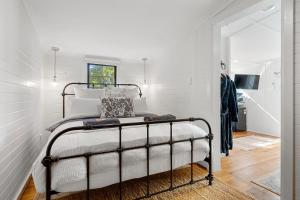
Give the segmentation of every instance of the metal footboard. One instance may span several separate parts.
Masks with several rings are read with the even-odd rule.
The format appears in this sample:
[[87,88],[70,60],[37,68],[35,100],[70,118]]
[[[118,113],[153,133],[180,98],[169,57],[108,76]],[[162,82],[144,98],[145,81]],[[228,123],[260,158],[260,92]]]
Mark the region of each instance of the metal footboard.
[[[145,195],[137,198],[137,199],[141,199],[153,196],[154,195],[168,191],[170,191],[186,185],[195,183],[199,181],[208,180],[210,186],[213,180],[212,169],[212,145],[213,135],[211,131],[211,126],[205,119],[201,118],[188,118],[186,119],[181,119],[165,121],[141,122],[129,123],[125,123],[117,125],[86,126],[80,126],[76,127],[68,128],[60,132],[52,138],[48,144],[45,157],[43,159],[42,163],[46,168],[46,200],[50,200],[52,195],[57,193],[51,189],[51,167],[52,163],[58,162],[61,160],[83,157],[86,159],[87,174],[86,191],[86,199],[90,200],[90,157],[96,155],[105,154],[110,153],[117,152],[119,156],[119,199],[122,200],[122,153],[125,151],[137,149],[146,148],[147,154],[147,177],[146,175],[147,186]],[[51,156],[51,150],[53,145],[58,138],[64,134],[71,131],[78,130],[87,130],[106,129],[110,128],[118,128],[119,132],[119,147],[114,150],[94,152],[61,157],[55,157]],[[159,146],[161,145],[170,145],[170,186],[168,189],[153,193],[150,193],[149,189],[150,181],[150,174],[149,169],[150,161],[150,148],[155,146]],[[190,166],[191,176],[189,182],[181,185],[175,186],[173,184],[173,144],[183,142],[187,142],[189,141],[191,145],[191,157]],[[207,136],[173,141],[173,124],[177,122],[192,122],[195,121],[203,121],[207,126],[209,131]],[[209,144],[209,155],[206,159],[208,166],[208,174],[205,178],[197,179],[194,178],[193,169],[193,165],[194,161],[193,159],[194,141],[204,139],[208,140]],[[146,145],[124,148],[122,146],[122,128],[132,126],[142,126],[142,125],[146,126],[147,134]],[[162,124],[167,122],[170,126],[170,138],[168,142],[164,142],[160,143],[150,144],[149,139],[149,135],[152,124]]]

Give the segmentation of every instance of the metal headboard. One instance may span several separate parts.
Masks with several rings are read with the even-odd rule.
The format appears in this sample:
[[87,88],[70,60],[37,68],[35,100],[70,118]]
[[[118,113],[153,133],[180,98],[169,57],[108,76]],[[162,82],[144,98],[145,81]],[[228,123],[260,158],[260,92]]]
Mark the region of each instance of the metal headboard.
[[74,85],[86,85],[90,88],[95,88],[95,86],[105,86],[103,87],[112,86],[116,87],[125,86],[133,86],[138,88],[139,92],[139,96],[142,97],[142,92],[140,87],[136,84],[102,84],[86,83],[76,82],[72,82],[67,84],[66,84],[64,88],[62,93],[63,101],[63,119],[65,116],[65,96],[73,96],[76,94],[72,93],[67,93],[66,90],[69,86]]

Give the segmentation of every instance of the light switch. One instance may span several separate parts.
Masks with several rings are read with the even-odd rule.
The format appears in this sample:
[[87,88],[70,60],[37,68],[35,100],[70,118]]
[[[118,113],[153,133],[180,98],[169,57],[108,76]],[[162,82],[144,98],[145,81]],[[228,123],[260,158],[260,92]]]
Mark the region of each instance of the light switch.
[[193,79],[194,78],[190,77],[188,83],[189,85],[193,85]]

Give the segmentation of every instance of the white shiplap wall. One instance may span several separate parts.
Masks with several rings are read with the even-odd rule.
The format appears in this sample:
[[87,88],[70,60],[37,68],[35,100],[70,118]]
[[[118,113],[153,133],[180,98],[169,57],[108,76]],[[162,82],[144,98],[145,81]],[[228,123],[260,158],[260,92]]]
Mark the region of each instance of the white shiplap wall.
[[[220,147],[219,122],[216,120],[218,116],[219,107],[212,102],[215,98],[219,98],[219,92],[214,90],[214,82],[219,84],[219,76],[216,82],[213,78],[213,71],[211,66],[212,39],[212,27],[209,21],[202,23],[199,29],[190,32],[182,41],[178,41],[177,45],[170,49],[159,59],[154,62],[148,70],[150,74],[149,101],[151,110],[155,113],[168,114],[175,114],[178,118],[195,117],[203,117],[209,121],[215,134],[214,143],[213,143],[215,151],[213,151],[213,166],[214,170],[218,170],[220,167],[220,162],[219,151]],[[218,96],[214,96],[216,93]]]
[[0,189],[0,200],[13,200],[16,196],[30,171],[33,162],[39,150],[40,113],[41,91],[41,58],[38,39],[27,13],[21,0],[11,0],[7,1],[0,1]]
[[184,117],[199,116],[207,118],[211,118],[211,100],[212,96],[211,89],[211,74],[212,72],[210,64],[211,37],[210,24],[208,23],[203,23],[201,29],[193,31],[184,39],[168,51],[152,64],[149,69],[150,77],[149,99],[152,112],[165,114],[170,113],[174,114],[178,117]]
[[296,157],[295,161],[295,165],[296,189],[295,187],[296,195],[296,200],[300,200],[300,0],[296,0],[295,3],[295,157]]
[[295,158],[296,156],[295,163],[296,189],[295,188],[296,194],[296,200],[300,200],[300,1],[296,0],[295,3]]

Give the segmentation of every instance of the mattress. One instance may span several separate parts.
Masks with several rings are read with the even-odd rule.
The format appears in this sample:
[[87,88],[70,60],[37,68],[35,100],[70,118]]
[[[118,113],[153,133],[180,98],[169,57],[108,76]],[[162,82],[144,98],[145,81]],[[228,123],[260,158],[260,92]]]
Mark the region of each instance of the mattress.
[[[56,156],[66,156],[90,152],[114,150],[119,146],[119,129],[108,129],[106,130],[72,131],[60,137],[54,144],[52,148],[51,155]],[[52,164],[52,170],[51,189],[60,192],[69,192],[85,190],[87,173],[85,158],[72,158],[74,159],[63,160]],[[108,153],[90,157],[90,187],[91,189],[104,187],[119,182],[119,157],[118,153]],[[147,159],[146,148],[126,151],[122,152],[122,179],[123,181],[146,176],[147,172]],[[170,170],[170,145],[162,145],[150,148],[150,166],[149,170],[150,174],[154,174]],[[122,130],[122,147],[132,147],[146,144],[146,126],[135,126],[133,127],[124,127]],[[173,141],[198,137],[203,137],[207,135],[205,131],[189,122],[173,123]],[[190,142],[182,142],[173,144],[173,157],[172,162],[174,169],[190,163],[191,155],[191,146]],[[45,155],[45,151],[46,145],[32,167],[32,174],[37,191],[40,193],[45,193],[45,167],[40,163]],[[149,140],[150,144],[160,143],[169,141],[170,132],[170,128],[169,124],[155,124],[150,125]],[[204,140],[194,140],[193,158],[195,162],[204,160],[208,156],[209,150],[209,146],[208,142],[205,138]],[[76,126],[82,126],[83,121],[73,121],[62,124],[52,132],[49,140],[63,129]],[[122,119],[120,123],[141,121],[142,119],[138,118]]]

